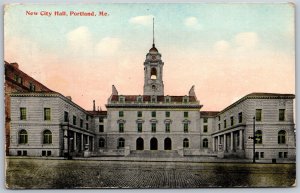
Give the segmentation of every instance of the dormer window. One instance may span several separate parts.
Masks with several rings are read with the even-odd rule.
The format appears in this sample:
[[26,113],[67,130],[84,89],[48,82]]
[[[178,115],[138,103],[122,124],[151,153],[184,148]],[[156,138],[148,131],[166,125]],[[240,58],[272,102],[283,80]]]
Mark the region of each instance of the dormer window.
[[125,97],[123,96],[119,96],[119,101],[120,103],[124,103],[125,101]]
[[151,96],[151,102],[154,103],[158,100],[157,99],[156,96]]
[[184,96],[183,99],[182,103],[183,102],[184,103],[188,103],[189,101],[189,97],[188,96]]
[[165,100],[166,103],[170,103],[171,101],[171,99],[168,95],[165,99]]
[[142,101],[142,96],[138,96],[137,98],[137,102],[141,103]]

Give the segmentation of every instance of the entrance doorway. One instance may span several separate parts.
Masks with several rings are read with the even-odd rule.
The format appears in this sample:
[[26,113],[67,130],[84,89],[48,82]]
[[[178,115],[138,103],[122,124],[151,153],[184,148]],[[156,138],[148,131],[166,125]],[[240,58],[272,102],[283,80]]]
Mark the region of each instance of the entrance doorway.
[[156,138],[152,138],[150,141],[150,150],[157,150],[158,148],[158,143]]
[[143,138],[138,138],[136,141],[136,150],[144,150],[144,142]]
[[170,138],[166,138],[164,141],[164,150],[171,150],[172,148],[172,143]]

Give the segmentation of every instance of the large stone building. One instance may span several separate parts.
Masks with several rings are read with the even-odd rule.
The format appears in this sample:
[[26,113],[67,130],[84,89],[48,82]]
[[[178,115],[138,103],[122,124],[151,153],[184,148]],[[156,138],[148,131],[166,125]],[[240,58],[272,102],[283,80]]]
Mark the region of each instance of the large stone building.
[[100,111],[95,109],[95,101],[92,111],[87,111],[76,104],[69,98],[53,91],[47,92],[15,93],[11,94],[11,112],[10,155],[55,156],[71,155],[76,156],[88,155],[95,156],[141,156],[145,155],[160,156],[164,155],[168,156],[191,157],[200,156],[224,158],[240,158],[253,159],[253,141],[255,141],[255,156],[257,160],[269,162],[274,161],[281,162],[287,160],[295,160],[295,131],[293,106],[294,94],[254,93],[247,95],[219,112],[213,111],[200,111],[202,106],[196,96],[193,85],[186,96],[173,96],[165,95],[163,79],[163,64],[161,56],[154,44],[146,56],[144,64],[144,95],[127,95],[119,94],[115,86],[112,86],[112,93],[106,105],[107,111]]

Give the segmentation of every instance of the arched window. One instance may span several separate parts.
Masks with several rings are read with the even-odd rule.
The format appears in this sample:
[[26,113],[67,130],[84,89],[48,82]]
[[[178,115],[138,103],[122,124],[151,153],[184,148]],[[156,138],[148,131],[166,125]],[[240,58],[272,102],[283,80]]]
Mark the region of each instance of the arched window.
[[203,148],[208,148],[208,139],[206,138],[204,139],[203,140]]
[[157,80],[157,72],[156,68],[152,68],[151,71],[151,77],[150,78],[155,80],[156,78]]
[[282,130],[281,129],[278,133],[278,144],[285,144],[286,142],[286,131]]
[[125,146],[125,139],[121,138],[119,138],[118,143],[118,148],[124,148]]
[[43,144],[52,144],[52,135],[51,131],[47,130],[46,129],[43,133]]
[[183,141],[183,148],[188,148],[189,146],[189,141],[186,137]]
[[255,133],[255,144],[262,144],[263,139],[262,138],[262,131],[261,130],[257,130]]
[[154,85],[152,85],[152,90],[156,90],[156,86]]
[[105,139],[104,138],[100,138],[99,141],[99,148],[104,148],[105,146]]
[[27,131],[23,129],[23,131],[22,129],[19,133],[19,144],[27,144],[28,142],[28,136]]

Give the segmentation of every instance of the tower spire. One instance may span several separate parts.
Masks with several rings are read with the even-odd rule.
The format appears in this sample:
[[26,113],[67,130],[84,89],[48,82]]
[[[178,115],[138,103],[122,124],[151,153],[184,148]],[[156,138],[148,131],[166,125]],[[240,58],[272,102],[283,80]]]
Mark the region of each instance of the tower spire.
[[153,18],[153,47],[155,47],[155,43],[154,30],[154,16]]

